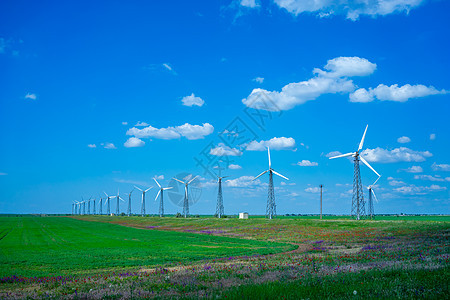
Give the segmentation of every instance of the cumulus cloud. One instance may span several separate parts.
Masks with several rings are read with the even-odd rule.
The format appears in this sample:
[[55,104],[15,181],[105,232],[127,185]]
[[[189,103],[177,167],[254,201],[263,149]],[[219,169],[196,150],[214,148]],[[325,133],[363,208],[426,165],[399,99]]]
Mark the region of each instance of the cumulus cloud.
[[117,149],[117,147],[112,143],[104,143],[103,145],[105,149]]
[[227,167],[230,169],[237,170],[237,169],[241,169],[243,168],[239,165],[235,164],[231,164]]
[[318,187],[309,187],[305,189],[305,192],[312,193],[318,193],[320,192],[320,188]]
[[87,147],[92,148],[96,148],[97,147],[96,144],[88,144]]
[[246,150],[253,151],[263,151],[267,150],[268,147],[273,150],[295,150],[296,144],[295,139],[294,139],[290,137],[289,138],[283,137],[275,137],[271,139],[266,141],[263,140],[259,142],[255,141],[253,141],[246,145]]
[[385,149],[378,147],[374,149],[365,149],[361,154],[367,161],[372,162],[386,163],[405,162],[421,162],[427,160],[425,159],[433,155],[428,151],[416,151],[405,147],[401,147],[390,150]]
[[448,164],[439,164],[433,163],[431,167],[433,171],[450,171],[450,165]]
[[261,77],[257,77],[252,80],[258,83],[262,84],[264,80],[265,79]]
[[390,180],[389,183],[389,185],[394,186],[401,186],[405,185],[405,182],[398,180],[397,180],[393,179],[395,180]]
[[142,129],[134,127],[129,129],[126,134],[140,138],[153,138],[169,140],[172,139],[177,139],[183,136],[184,137],[190,140],[202,139],[206,136],[210,134],[214,131],[214,127],[208,123],[204,123],[201,125],[192,125],[186,122],[184,125],[172,127],[162,128],[158,129],[150,125]]
[[316,68],[312,72],[316,75],[309,80],[288,84],[283,87],[280,92],[276,91],[269,91],[258,88],[253,90],[248,97],[241,100],[245,105],[252,108],[270,111],[274,111],[289,110],[296,106],[315,99],[324,94],[347,93],[354,91],[355,85],[346,77],[361,76],[365,76],[374,72],[376,65],[363,58],[355,57],[338,57],[328,61],[323,70]]
[[199,106],[200,107],[204,105],[204,100],[199,97],[195,96],[193,92],[191,95],[183,97],[181,101],[184,106],[188,106],[190,107],[195,106]]
[[414,178],[415,179],[431,181],[441,182],[445,181],[445,179],[437,175],[434,176],[430,175],[415,175]]
[[241,156],[242,154],[243,153],[239,150],[234,148],[231,148],[222,143],[219,143],[217,147],[213,148],[210,150],[210,154],[216,156]]
[[145,142],[138,138],[134,137],[130,137],[124,144],[124,146],[128,148],[139,147],[143,147],[145,144]]
[[354,21],[358,20],[361,15],[365,15],[375,18],[375,17],[388,15],[394,13],[399,13],[403,12],[408,14],[410,10],[417,7],[425,1],[423,0],[373,0],[369,1],[365,0],[348,0],[344,1],[338,0],[274,0],[275,3],[281,8],[296,16],[303,13],[311,13],[316,15],[319,17],[328,17],[332,15],[344,15],[348,19]]
[[436,134],[432,133],[434,134],[430,134],[430,138],[429,136],[430,140],[435,140],[436,138]]
[[442,186],[436,185],[427,186],[423,186],[407,185],[409,186],[404,186],[397,188],[394,189],[394,191],[407,195],[424,195],[430,192],[433,192],[447,190],[447,188]]
[[241,0],[240,3],[240,5],[246,7],[251,8],[255,8],[260,6],[259,1],[253,0]]
[[128,125],[128,122],[122,122],[122,125]]
[[412,140],[410,138],[406,136],[401,136],[403,137],[399,137],[397,140],[398,143],[408,143]]
[[[144,127],[149,126],[149,124],[145,122],[138,121],[135,125],[135,127]],[[124,125],[126,125],[125,123]]]
[[361,88],[350,94],[349,98],[351,102],[368,102],[372,101],[376,99],[383,101],[388,101],[405,102],[413,98],[417,98],[440,94],[445,94],[449,92],[445,90],[438,90],[432,86],[427,87],[427,86],[419,84],[415,85],[406,84],[400,87],[396,84],[389,86],[383,84],[379,84],[376,88],[371,88],[367,89]]
[[412,166],[406,169],[402,169],[406,172],[411,173],[421,173],[423,172],[423,168],[420,166]]
[[241,187],[239,188],[246,187],[257,186],[261,186],[262,182],[258,179],[254,181],[253,182],[254,177],[252,176],[242,176],[235,179],[226,180],[224,183],[226,187]]
[[37,95],[33,93],[27,93],[24,98],[27,99],[35,100],[37,99]]
[[295,165],[309,167],[315,166],[318,166],[318,163],[316,162],[312,162],[308,160],[304,160],[297,162],[297,164]]

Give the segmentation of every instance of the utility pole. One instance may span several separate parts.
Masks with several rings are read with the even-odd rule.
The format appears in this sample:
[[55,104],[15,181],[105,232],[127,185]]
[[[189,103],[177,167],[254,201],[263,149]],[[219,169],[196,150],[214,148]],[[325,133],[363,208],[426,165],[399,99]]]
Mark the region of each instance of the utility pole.
[[321,183],[320,188],[320,220],[322,220],[322,192],[323,186]]

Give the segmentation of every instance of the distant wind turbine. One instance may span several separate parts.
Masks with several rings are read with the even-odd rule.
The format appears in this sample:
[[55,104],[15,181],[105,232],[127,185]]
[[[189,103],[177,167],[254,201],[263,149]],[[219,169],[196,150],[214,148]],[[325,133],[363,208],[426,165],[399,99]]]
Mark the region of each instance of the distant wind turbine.
[[183,205],[183,212],[184,218],[188,218],[186,217],[189,215],[189,211],[188,192],[188,185],[194,181],[198,176],[195,176],[195,177],[191,179],[184,182],[174,177],[172,178],[175,180],[185,185],[185,193]]
[[153,178],[156,183],[160,189],[157,194],[155,198],[155,202],[160,194],[159,216],[162,217],[164,217],[164,208],[163,195],[163,191],[166,190],[172,189],[174,187],[169,187],[163,188],[156,179],[157,178]]
[[141,189],[136,186],[134,187],[142,192],[142,196],[141,211],[141,216],[144,216],[146,212],[145,211],[145,196],[146,192],[150,190],[150,189],[154,187],[147,188],[149,189],[143,190]]

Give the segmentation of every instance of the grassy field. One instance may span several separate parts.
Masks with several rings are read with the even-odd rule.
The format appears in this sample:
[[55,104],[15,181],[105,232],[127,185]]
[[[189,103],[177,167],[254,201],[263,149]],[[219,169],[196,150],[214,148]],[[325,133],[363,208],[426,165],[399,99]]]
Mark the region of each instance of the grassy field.
[[[287,217],[270,220],[254,218],[248,220],[204,218],[80,216],[76,218],[0,218],[1,273],[26,277],[3,277],[0,282],[0,298],[38,298],[49,297],[64,298],[85,297],[98,299],[164,297],[196,298],[200,297],[255,298],[308,298],[312,299],[383,298],[418,298],[441,299],[448,297],[450,274],[450,222],[445,218],[416,217],[398,220],[354,221],[342,218],[318,220],[313,218]],[[62,277],[52,277],[47,274],[67,274]],[[44,277],[30,278],[40,274]]]

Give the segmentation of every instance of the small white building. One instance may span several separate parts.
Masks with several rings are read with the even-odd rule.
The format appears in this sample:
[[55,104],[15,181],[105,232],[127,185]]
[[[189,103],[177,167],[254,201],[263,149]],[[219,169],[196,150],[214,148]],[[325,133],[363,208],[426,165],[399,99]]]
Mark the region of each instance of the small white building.
[[239,214],[239,219],[248,219],[248,215],[249,216],[247,212],[242,212],[240,213]]

